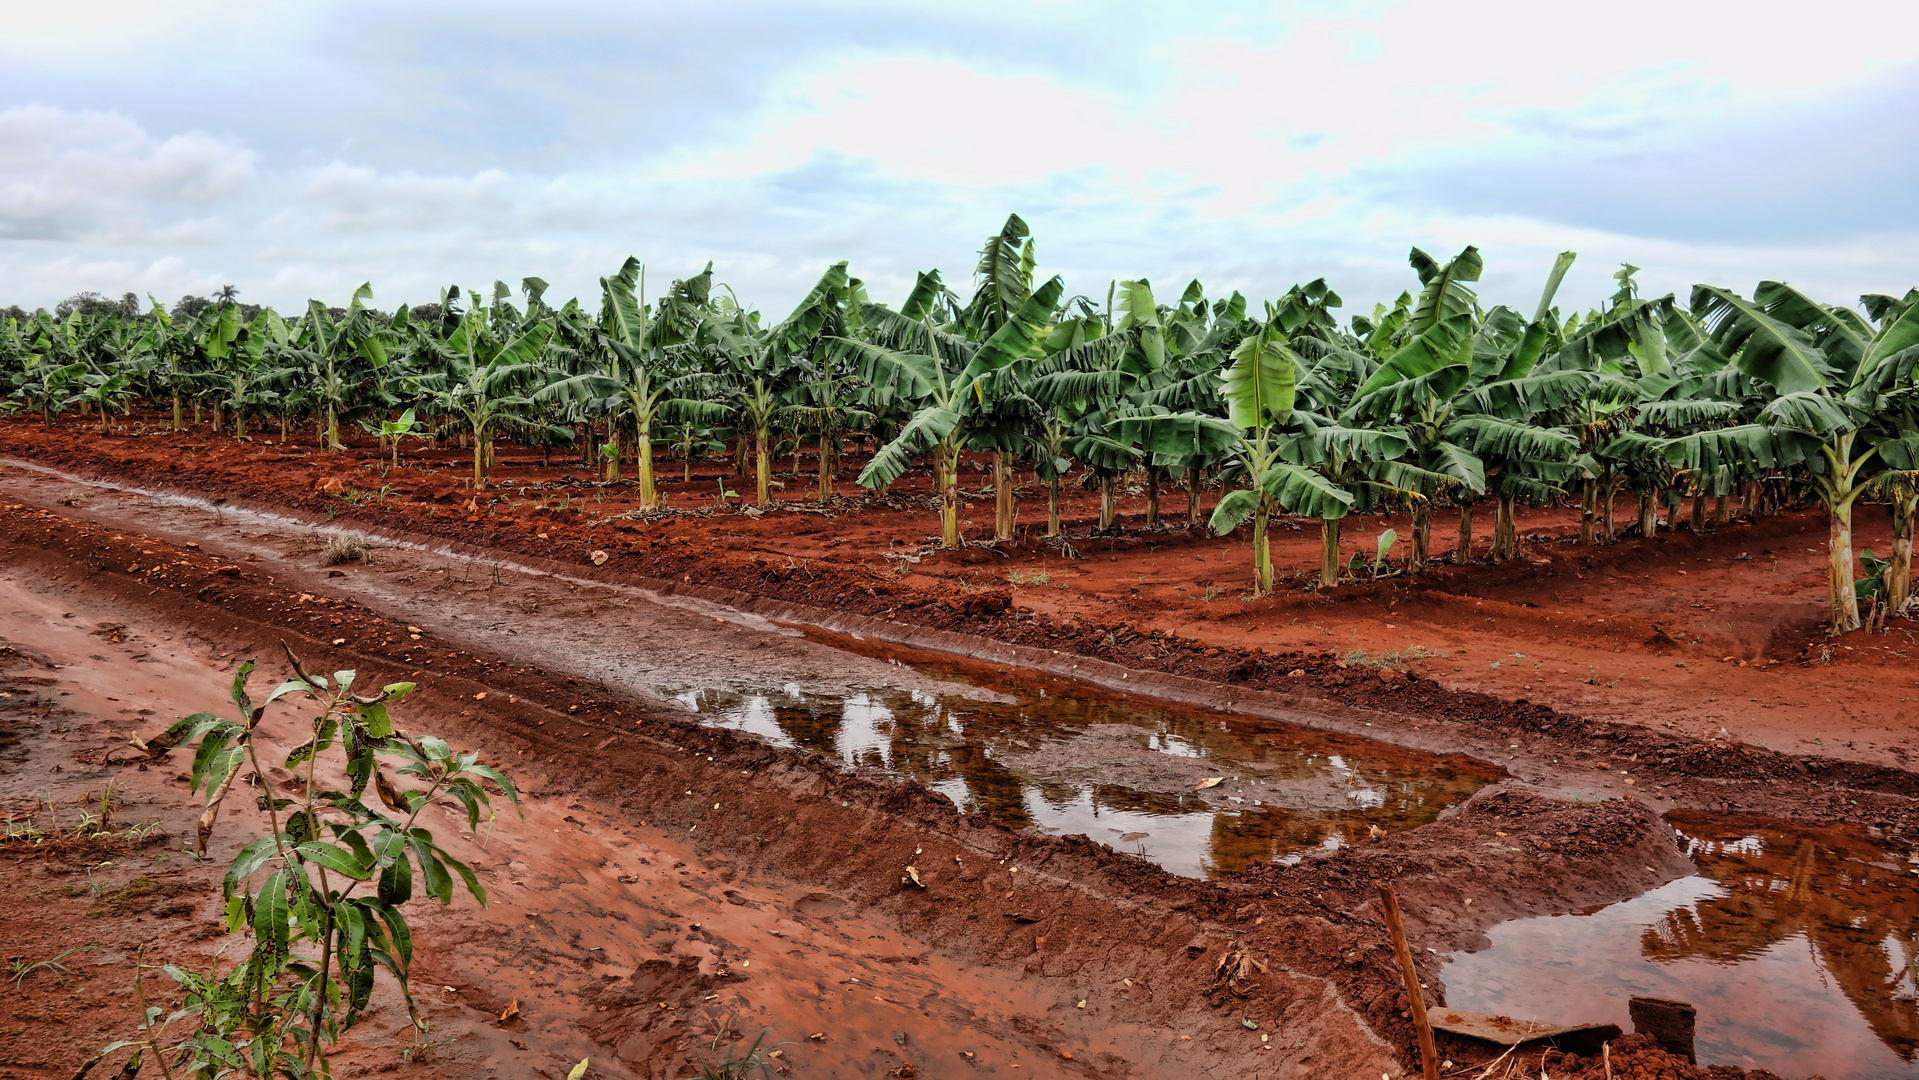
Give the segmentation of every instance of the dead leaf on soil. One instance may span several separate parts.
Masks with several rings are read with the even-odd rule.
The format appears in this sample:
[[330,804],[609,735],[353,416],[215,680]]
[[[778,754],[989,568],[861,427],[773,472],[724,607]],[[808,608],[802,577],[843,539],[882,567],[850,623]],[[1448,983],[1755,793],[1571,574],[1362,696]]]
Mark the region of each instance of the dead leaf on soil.
[[512,1019],[520,1013],[520,1007],[516,996],[499,1016],[499,1022],[504,1023]]
[[602,550],[595,550],[590,553],[589,557],[592,563],[597,566],[602,565],[607,561],[609,557],[608,553]]
[[1264,964],[1238,947],[1226,952],[1216,966],[1213,981],[1206,992],[1206,996],[1211,997],[1229,991],[1237,997],[1245,998],[1250,996],[1251,990],[1240,985],[1255,973],[1265,973],[1269,970]]
[[909,865],[905,867],[905,872],[907,876],[903,881],[910,879],[912,884],[923,889],[926,888],[918,873],[916,867]]
[[1210,777],[1200,779],[1194,786],[1195,791],[1204,790],[1218,785],[1223,782],[1224,777]]

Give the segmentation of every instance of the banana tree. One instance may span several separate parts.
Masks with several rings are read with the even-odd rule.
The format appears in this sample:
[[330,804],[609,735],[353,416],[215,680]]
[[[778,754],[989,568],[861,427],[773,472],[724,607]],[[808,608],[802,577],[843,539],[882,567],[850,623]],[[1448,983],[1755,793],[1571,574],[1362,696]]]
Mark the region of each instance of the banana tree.
[[363,283],[352,295],[343,317],[337,322],[323,303],[310,299],[307,313],[286,345],[274,345],[271,350],[285,365],[309,376],[308,391],[318,410],[318,436],[323,449],[345,449],[338,436],[341,416],[352,411],[364,368],[382,368],[387,362],[387,347],[396,337],[391,327],[382,325],[377,314],[362,304],[374,294],[370,285]]
[[[835,346],[847,351],[860,366],[862,380],[870,384],[884,383],[920,391],[918,405],[895,437],[880,447],[856,480],[860,486],[873,489],[893,483],[921,455],[932,460],[935,488],[942,496],[941,544],[950,550],[960,547],[957,460],[970,435],[969,414],[980,412],[1020,382],[1017,366],[1026,359],[1044,333],[1065,286],[1057,275],[1026,296],[1008,320],[979,346],[955,375],[936,356],[901,351],[864,341],[837,339]],[[938,347],[929,312],[921,339]]]
[[502,424],[516,420],[534,401],[522,391],[534,374],[539,356],[553,332],[552,322],[536,319],[509,338],[503,338],[482,314],[477,293],[474,304],[438,352],[445,369],[429,383],[434,407],[442,413],[455,415],[473,439],[474,455],[472,482],[475,491],[485,489],[492,455],[492,440]]
[[100,412],[99,434],[109,434],[111,415],[116,408],[124,409],[133,396],[132,377],[127,371],[99,372],[85,371],[74,380],[80,388],[69,397],[69,404],[85,403],[98,408]]
[[1907,308],[1875,329],[1852,313],[1818,304],[1780,282],[1762,282],[1750,300],[1721,287],[1701,285],[1693,289],[1691,309],[1709,330],[1715,345],[1748,375],[1773,387],[1779,393],[1760,413],[1757,426],[1775,437],[1804,444],[1806,477],[1829,517],[1828,578],[1832,632],[1843,633],[1859,628],[1852,532],[1852,506],[1876,482],[1879,442],[1897,437],[1874,419],[1870,386],[1883,385],[1888,367],[1910,369],[1915,348],[1919,348],[1919,314]]
[[596,331],[583,336],[588,348],[599,354],[598,367],[550,383],[533,394],[537,401],[556,404],[579,416],[607,415],[614,451],[608,463],[607,480],[619,480],[622,424],[632,424],[642,510],[658,505],[652,450],[656,422],[699,421],[714,422],[725,417],[725,406],[684,395],[687,388],[696,382],[675,369],[670,348],[698,331],[698,318],[690,312],[704,302],[712,268],[688,282],[676,281],[662,305],[662,321],[655,323],[643,295],[644,269],[637,259],[630,256],[615,275],[601,278],[602,308]]
[[1257,334],[1247,337],[1234,352],[1232,363],[1220,372],[1221,395],[1227,406],[1229,424],[1237,434],[1236,457],[1251,487],[1228,490],[1216,506],[1209,524],[1218,535],[1226,535],[1250,517],[1253,525],[1254,596],[1265,596],[1272,592],[1273,574],[1268,531],[1271,515],[1280,508],[1334,522],[1345,515],[1355,498],[1316,472],[1283,459],[1278,427],[1292,422],[1297,394],[1298,361],[1281,329],[1269,325]]

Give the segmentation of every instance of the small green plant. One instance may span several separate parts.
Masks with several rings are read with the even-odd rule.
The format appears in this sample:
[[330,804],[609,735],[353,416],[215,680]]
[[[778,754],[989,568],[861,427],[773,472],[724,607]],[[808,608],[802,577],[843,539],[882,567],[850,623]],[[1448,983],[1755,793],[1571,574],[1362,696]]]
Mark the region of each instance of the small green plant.
[[88,945],[66,949],[51,959],[35,962],[28,962],[22,956],[9,960],[10,974],[13,979],[16,990],[20,989],[26,978],[36,970],[49,970],[64,974],[71,974],[71,969],[59,962],[76,953],[84,951],[101,951],[99,946]]
[[[506,775],[435,737],[409,735],[396,728],[388,708],[414,690],[413,683],[393,683],[368,696],[354,693],[355,671],[337,671],[332,679],[308,674],[288,650],[293,676],[256,704],[246,687],[255,663],[242,663],[229,688],[238,719],[200,713],[184,718],[148,744],[155,751],[192,746],[191,791],[205,793],[206,807],[197,829],[197,852],[203,858],[223,801],[242,780],[254,789],[271,831],[243,846],[224,879],[227,933],[250,933],[254,947],[243,960],[196,971],[169,964],[162,969],[185,990],[183,1006],[170,1014],[145,1005],[139,986],[146,965],[138,964],[134,984],[143,1017],[139,1037],[112,1043],[101,1055],[129,1048],[172,1063],[170,1075],[297,1080],[330,1074],[322,1051],[356,1023],[371,1000],[377,969],[385,968],[397,983],[416,1032],[415,1053],[425,1052],[427,1027],[407,988],[414,947],[402,906],[419,890],[446,906],[460,885],[484,906],[487,894],[472,870],[442,849],[419,821],[423,809],[444,798],[459,802],[477,839],[494,817],[488,787],[518,804],[517,792]],[[315,706],[305,730],[279,734],[295,744],[282,763],[296,779],[277,783],[259,760],[263,721],[270,706],[286,697],[304,698]],[[318,764],[333,751],[342,759],[346,790],[331,789]],[[383,808],[370,808],[362,801],[370,785]]]
[[773,1064],[765,1052],[765,1042],[771,1030],[762,1030],[742,1055],[736,1056],[739,1048],[732,1044],[742,1036],[732,1027],[737,1017],[730,1015],[723,1021],[715,1020],[715,1030],[708,1047],[710,1052],[717,1054],[723,1044],[727,1045],[724,1059],[699,1063],[699,1080],[744,1080],[756,1072],[765,1080],[772,1080],[776,1074]]
[[1398,532],[1394,529],[1388,528],[1378,536],[1376,555],[1371,567],[1373,578],[1379,578],[1387,569],[1386,558],[1389,551],[1398,539]]
[[[389,445],[391,449],[391,468],[397,468],[399,463],[400,441],[402,437],[412,433],[415,427],[415,410],[409,408],[396,420],[383,420],[374,432],[384,444]],[[386,494],[383,488],[382,497]]]
[[1210,586],[1204,589],[1200,598],[1203,602],[1210,603],[1219,597],[1222,591],[1220,587]]
[[1022,586],[1027,584],[1029,580],[1028,576],[1022,571],[1018,570],[1011,570],[1006,575],[1006,579],[1008,583],[1014,586]]

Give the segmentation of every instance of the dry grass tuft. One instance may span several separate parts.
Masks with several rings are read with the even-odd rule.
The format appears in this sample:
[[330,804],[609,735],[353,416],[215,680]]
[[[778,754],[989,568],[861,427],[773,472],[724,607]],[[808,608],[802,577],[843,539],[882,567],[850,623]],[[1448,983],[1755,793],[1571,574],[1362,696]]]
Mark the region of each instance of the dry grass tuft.
[[368,553],[368,545],[365,537],[357,532],[349,531],[330,535],[322,549],[322,559],[323,565],[331,566],[345,563],[365,561]]

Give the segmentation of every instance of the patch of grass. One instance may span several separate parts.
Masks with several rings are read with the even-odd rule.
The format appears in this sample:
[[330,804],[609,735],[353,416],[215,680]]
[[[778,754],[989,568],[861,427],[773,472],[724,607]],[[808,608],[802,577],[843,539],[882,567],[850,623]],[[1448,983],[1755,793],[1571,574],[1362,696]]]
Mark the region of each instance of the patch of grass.
[[1435,657],[1446,658],[1447,654],[1444,650],[1436,651],[1419,646],[1412,646],[1405,649],[1374,653],[1364,649],[1353,649],[1341,658],[1349,665],[1383,668],[1400,668],[1410,661]]
[[25,979],[36,970],[49,970],[64,974],[71,974],[71,970],[59,962],[75,953],[83,951],[101,951],[100,946],[88,945],[68,949],[58,954],[53,959],[29,963],[22,956],[9,960],[10,972],[17,991]]

